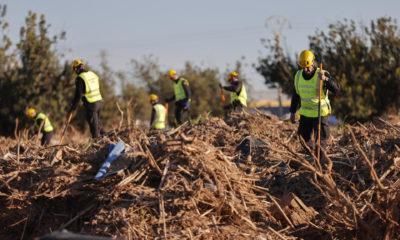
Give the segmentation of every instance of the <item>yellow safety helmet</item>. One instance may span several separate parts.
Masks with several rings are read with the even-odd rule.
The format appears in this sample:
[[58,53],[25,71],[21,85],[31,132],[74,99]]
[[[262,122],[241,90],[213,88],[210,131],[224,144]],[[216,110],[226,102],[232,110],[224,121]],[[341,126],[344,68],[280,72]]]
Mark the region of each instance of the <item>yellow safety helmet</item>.
[[36,113],[35,109],[31,108],[29,108],[26,113],[26,116],[29,118],[33,118],[36,114]]
[[299,64],[301,68],[305,68],[310,66],[314,64],[314,60],[315,58],[314,54],[310,51],[309,50],[305,50],[301,52],[299,60]]
[[234,77],[238,77],[238,73],[237,73],[233,71],[234,72],[231,72],[228,76],[228,80],[232,79]]
[[79,66],[83,64],[83,62],[81,60],[77,59],[76,58],[73,62],[73,69],[74,69]]
[[168,77],[171,78],[176,74],[178,73],[174,70],[170,70],[168,73]]
[[157,95],[153,94],[151,94],[150,97],[150,101],[155,101],[159,99]]

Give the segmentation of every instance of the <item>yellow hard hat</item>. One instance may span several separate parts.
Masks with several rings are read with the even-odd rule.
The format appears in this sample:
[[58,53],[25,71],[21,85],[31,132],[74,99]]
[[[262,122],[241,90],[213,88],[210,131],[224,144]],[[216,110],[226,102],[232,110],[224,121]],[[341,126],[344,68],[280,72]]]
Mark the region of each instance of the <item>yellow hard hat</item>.
[[36,113],[35,109],[31,108],[29,108],[26,113],[26,116],[29,118],[33,118],[36,114]]
[[155,101],[159,99],[157,95],[153,94],[151,94],[150,97],[150,101]]
[[305,68],[310,66],[314,64],[314,60],[315,58],[314,54],[310,51],[309,50],[305,50],[301,52],[299,60],[299,64],[301,68]]
[[83,64],[83,62],[81,60],[77,59],[76,58],[73,62],[73,69]]
[[178,73],[174,70],[170,70],[168,73],[168,77],[171,78],[176,74]]
[[228,80],[232,79],[234,77],[238,77],[238,73],[237,73],[233,71],[234,72],[231,72],[228,76]]

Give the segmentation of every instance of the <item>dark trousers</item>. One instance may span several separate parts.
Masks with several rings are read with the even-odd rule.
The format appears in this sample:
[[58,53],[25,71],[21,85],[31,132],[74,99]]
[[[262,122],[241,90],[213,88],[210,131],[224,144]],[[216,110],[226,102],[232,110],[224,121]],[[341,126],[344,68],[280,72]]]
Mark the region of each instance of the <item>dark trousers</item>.
[[233,100],[232,107],[232,111],[235,111],[240,112],[243,108],[244,107],[240,101],[239,100],[235,100],[234,102]]
[[90,103],[86,103],[84,104],[86,108],[86,118],[89,124],[91,133],[93,138],[101,137],[99,136],[104,133],[103,125],[102,124],[100,118],[100,114],[103,103],[103,101],[97,101],[99,102]]
[[[312,118],[306,117],[301,115],[299,124],[298,133],[304,140],[310,149],[314,149],[315,145],[316,144],[313,143],[317,141],[318,125],[318,118]],[[330,130],[328,124],[328,116],[323,116],[325,117],[321,117],[321,131],[320,135],[321,143],[321,147],[326,150],[327,141],[330,135]],[[315,138],[313,138],[313,132],[314,130],[314,134]]]
[[187,120],[188,113],[188,109],[185,108],[185,101],[177,101],[175,107],[175,117],[178,124],[179,126]]
[[43,131],[42,135],[41,144],[42,146],[47,145],[49,145],[52,137],[53,135],[53,131],[47,132]]

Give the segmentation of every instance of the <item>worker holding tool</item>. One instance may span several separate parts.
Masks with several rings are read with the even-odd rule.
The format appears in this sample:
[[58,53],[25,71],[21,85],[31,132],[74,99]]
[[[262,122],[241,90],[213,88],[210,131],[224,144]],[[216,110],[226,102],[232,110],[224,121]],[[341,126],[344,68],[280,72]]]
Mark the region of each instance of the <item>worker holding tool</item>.
[[228,86],[222,86],[219,82],[219,87],[231,92],[230,95],[230,105],[224,107],[232,111],[240,111],[244,108],[242,107],[247,107],[247,93],[243,82],[239,81],[239,77],[238,73],[234,72],[231,72],[228,76],[228,82],[232,85]]
[[[321,118],[320,135],[320,146],[325,149],[329,138],[330,132],[328,124],[328,116],[331,112],[330,102],[328,98],[328,92],[336,94],[340,91],[340,84],[326,71],[321,69],[316,66],[314,54],[310,50],[305,50],[300,53],[299,64],[301,69],[296,72],[294,79],[294,87],[290,109],[290,119],[292,123],[296,123],[296,113],[300,104],[300,111],[299,109],[300,119],[298,133],[304,140],[311,149],[313,148],[312,131],[316,134],[318,130],[319,121],[319,117]],[[322,79],[322,89],[320,99],[320,117],[318,112],[319,104],[319,83]]]
[[191,93],[188,80],[178,76],[175,70],[171,70],[168,72],[168,76],[174,83],[173,82],[174,95],[166,100],[166,102],[170,102],[175,100],[175,118],[178,124],[179,125],[180,125],[186,121],[190,104],[191,100]]
[[26,113],[26,114],[29,119],[34,119],[35,123],[35,125],[39,131],[40,127],[41,125],[42,127],[41,131],[43,133],[41,141],[41,145],[48,145],[50,142],[53,135],[54,128],[53,127],[50,121],[47,116],[43,113],[36,113],[35,109],[31,108],[30,107]]
[[105,133],[100,119],[100,112],[103,104],[103,100],[100,91],[99,77],[92,71],[88,71],[82,61],[76,58],[73,63],[73,69],[78,75],[75,82],[76,87],[75,91],[75,95],[73,101],[71,105],[70,113],[76,109],[81,98],[86,109],[86,117],[90,127],[90,131],[94,139]]
[[163,105],[159,103],[159,99],[157,95],[153,94],[151,94],[150,97],[150,102],[152,106],[152,110],[150,124],[150,129],[160,130],[164,130],[166,126],[166,109]]

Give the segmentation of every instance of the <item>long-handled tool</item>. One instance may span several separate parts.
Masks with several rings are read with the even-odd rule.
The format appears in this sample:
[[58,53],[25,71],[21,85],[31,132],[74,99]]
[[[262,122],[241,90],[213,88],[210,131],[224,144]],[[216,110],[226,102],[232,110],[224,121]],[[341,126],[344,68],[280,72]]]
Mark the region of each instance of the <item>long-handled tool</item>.
[[[322,83],[322,77],[321,77],[318,79],[319,83],[318,87],[319,85],[318,102],[318,127],[317,144],[317,159],[319,163],[320,161],[320,147],[321,141],[320,137],[321,129],[321,101]],[[320,68],[320,72],[323,73],[322,64],[322,57],[321,55]]]
[[225,100],[225,96],[223,92],[223,89],[220,85],[220,90],[222,102],[225,114],[226,114],[226,109],[225,108],[226,104]]
[[[60,140],[59,145],[61,145],[63,141],[65,134],[67,128],[71,120],[73,112],[73,110],[72,109],[67,120],[65,124],[65,126]],[[52,165],[53,165],[57,158],[61,158],[61,155],[59,155],[63,152],[59,151],[62,149],[57,149],[51,154],[50,159],[50,161]]]
[[65,133],[67,129],[67,127],[68,127],[72,117],[73,111],[72,109],[69,115],[68,120],[66,121],[64,129],[60,140],[59,145],[61,145],[63,141],[65,134]]

